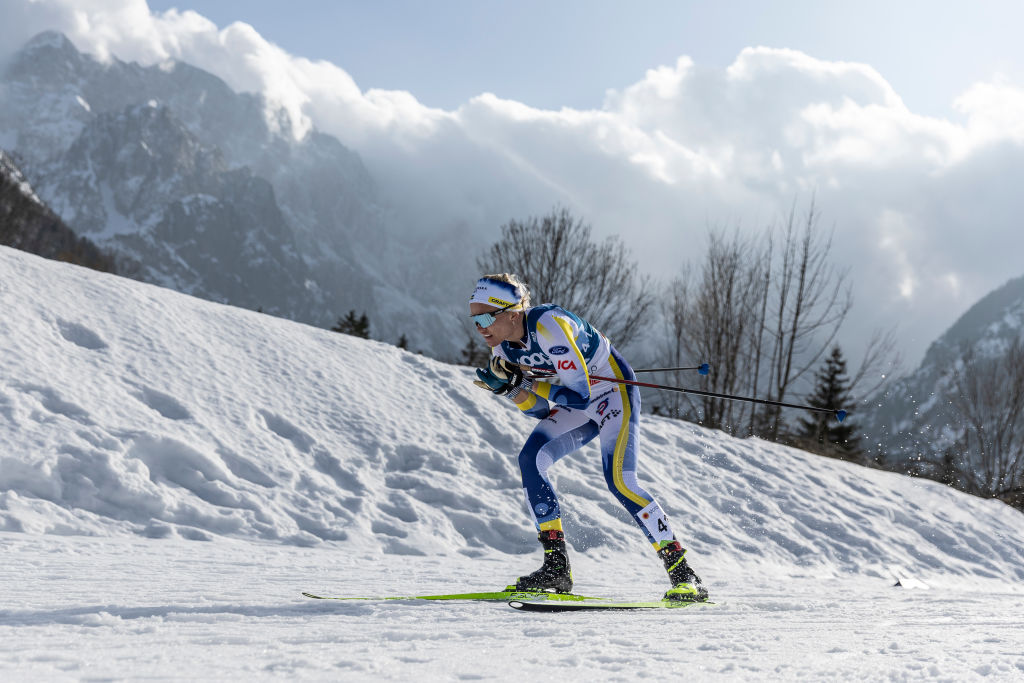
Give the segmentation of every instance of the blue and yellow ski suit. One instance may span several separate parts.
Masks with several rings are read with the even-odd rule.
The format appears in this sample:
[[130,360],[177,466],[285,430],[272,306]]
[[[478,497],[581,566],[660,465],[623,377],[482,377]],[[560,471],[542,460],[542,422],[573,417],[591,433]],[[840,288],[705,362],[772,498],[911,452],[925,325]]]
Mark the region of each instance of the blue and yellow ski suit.
[[580,317],[553,304],[545,304],[525,309],[526,336],[519,345],[505,341],[493,349],[494,354],[519,365],[553,373],[552,381],[534,380],[529,397],[517,406],[524,412],[540,420],[518,456],[527,503],[539,531],[561,528],[559,503],[546,472],[551,465],[598,436],[607,486],[637,523],[657,550],[662,541],[671,541],[674,537],[667,518],[660,506],[638,483],[636,475],[640,397],[638,387],[591,379],[591,375],[633,380],[636,374],[603,334]]

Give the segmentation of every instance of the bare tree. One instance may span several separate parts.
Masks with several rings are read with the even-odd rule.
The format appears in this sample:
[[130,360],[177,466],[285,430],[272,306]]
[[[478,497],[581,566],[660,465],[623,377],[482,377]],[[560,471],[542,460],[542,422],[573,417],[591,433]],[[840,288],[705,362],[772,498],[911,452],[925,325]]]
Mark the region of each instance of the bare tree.
[[[758,289],[762,279],[761,266],[751,256],[753,244],[735,233],[730,237],[719,231],[712,231],[709,235],[707,256],[702,264],[700,277],[693,294],[689,323],[684,332],[685,344],[696,359],[714,359],[714,367],[703,383],[707,390],[719,393],[738,394],[748,389],[749,369],[752,359],[750,348],[753,324],[757,322],[752,313],[756,311],[759,300]],[[749,404],[704,397],[699,401],[703,424],[735,433],[746,426]]]
[[629,250],[618,237],[610,237],[600,244],[592,239],[590,226],[575,218],[566,208],[555,208],[547,215],[522,221],[513,220],[501,227],[501,238],[477,260],[478,267],[485,273],[510,272],[519,274],[529,286],[535,303],[557,303],[587,319],[610,338],[619,347],[625,346],[634,338],[652,305],[651,282],[648,277],[638,275],[636,262],[631,259]]
[[[694,357],[685,341],[687,336],[692,312],[689,297],[689,292],[691,277],[689,264],[683,266],[682,273],[667,284],[661,302],[661,311],[664,324],[664,332],[660,345],[661,356],[668,367],[679,367],[705,361]],[[692,414],[694,407],[689,395],[675,392],[661,392],[656,399],[659,412],[675,418],[689,418]],[[666,376],[659,373],[661,382],[672,384],[677,378],[673,372]]]
[[[756,307],[751,313],[751,322],[749,380],[751,396],[758,396],[762,374],[762,363],[766,360],[765,327],[771,283],[774,249],[774,236],[770,230],[764,239],[763,247],[759,252],[755,252],[755,257],[761,265],[760,272],[759,295]],[[763,420],[765,415],[754,406],[750,406],[746,436],[765,432],[763,425],[758,422],[759,417]]]
[[[834,267],[831,260],[832,234],[821,230],[813,199],[805,218],[798,221],[795,206],[781,230],[773,227],[760,238],[742,238],[719,229],[709,232],[708,251],[697,272],[687,266],[662,297],[667,337],[661,347],[674,364],[704,361],[712,363],[712,373],[700,387],[716,392],[786,401],[798,390],[810,389],[811,372],[834,342],[853,304],[846,272]],[[671,403],[672,412],[740,436],[756,435],[778,441],[787,431],[780,408],[757,407],[750,404],[684,397]],[[884,380],[884,369],[898,365],[894,332],[875,332],[849,385],[851,395],[863,395],[878,388]]]
[[[824,233],[818,228],[819,218],[813,198],[801,230],[797,232],[795,206],[787,222],[778,256],[781,260],[772,279],[772,304],[766,322],[772,348],[767,389],[774,400],[784,402],[794,383],[815,366],[834,340],[852,305],[852,296],[846,272],[837,270],[830,261],[833,233]],[[777,407],[767,410],[768,438],[778,440],[781,423],[781,410]]]
[[[770,278],[770,264],[764,257],[766,250],[759,247],[754,239],[741,237],[737,231],[730,234],[721,229],[711,229],[708,236],[708,252],[696,272],[690,265],[684,266],[681,274],[669,284],[662,298],[662,311],[666,326],[666,333],[661,345],[664,356],[675,366],[704,362],[712,363],[711,373],[701,380],[700,388],[720,393],[756,395],[764,342],[765,291]],[[725,430],[733,434],[751,435],[754,413],[750,404],[675,394],[661,401],[661,408],[669,407],[669,414],[694,420],[711,427]]]
[[1024,343],[1017,337],[1003,355],[987,359],[978,358],[974,347],[966,347],[962,362],[954,370],[952,389],[949,395],[950,405],[963,424],[964,432],[959,445],[963,454],[960,469],[971,492],[1002,498],[1019,506],[1024,499]]
[[886,331],[880,330],[875,330],[865,349],[857,370],[851,378],[849,390],[855,401],[857,397],[865,397],[877,392],[886,381],[897,373],[902,363],[900,355],[896,347],[895,328]]

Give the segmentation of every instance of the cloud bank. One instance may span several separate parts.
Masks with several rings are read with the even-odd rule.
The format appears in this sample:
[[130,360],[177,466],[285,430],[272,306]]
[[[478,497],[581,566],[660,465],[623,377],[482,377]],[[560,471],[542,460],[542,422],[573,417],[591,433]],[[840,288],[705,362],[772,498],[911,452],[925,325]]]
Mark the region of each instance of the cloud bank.
[[957,121],[921,116],[909,111],[893,88],[868,64],[823,61],[792,50],[763,47],[745,48],[727,68],[705,68],[683,55],[672,65],[656,66],[629,88],[608,92],[600,110],[544,110],[483,93],[451,112],[425,107],[409,92],[363,89],[340,66],[286,53],[242,22],[221,28],[192,11],[152,13],[143,0],[5,0],[0,44],[13,51],[41,29],[60,29],[84,52],[148,64],[178,59],[215,73],[236,90],[261,92],[289,112],[299,136],[313,127],[334,135],[360,153],[414,235],[460,230],[470,244],[492,241],[504,221],[539,214],[560,202],[590,222],[598,235],[624,235],[647,271],[668,278],[683,263],[700,259],[708,226],[729,226],[754,234],[780,222],[793,205],[805,207],[813,194],[827,226],[834,226],[837,262],[850,268],[857,302],[844,337],[852,357],[873,328],[899,323],[900,344],[912,361],[976,299],[1024,270],[1024,232],[1019,225],[1024,206],[1018,186],[1024,164],[1024,88],[1007,82],[978,82],[956,99]]

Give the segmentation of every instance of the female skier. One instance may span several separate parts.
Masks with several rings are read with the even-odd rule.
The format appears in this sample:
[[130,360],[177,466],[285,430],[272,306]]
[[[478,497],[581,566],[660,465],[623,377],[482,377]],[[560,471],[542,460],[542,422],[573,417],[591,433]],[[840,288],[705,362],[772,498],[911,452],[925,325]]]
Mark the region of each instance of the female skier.
[[[487,275],[479,280],[470,299],[470,316],[493,355],[487,367],[478,370],[475,384],[513,401],[522,412],[540,420],[518,456],[527,501],[545,554],[542,568],[517,580],[515,590],[569,592],[573,584],[556,495],[546,474],[550,465],[599,436],[603,468],[608,488],[636,521],[663,562],[672,585],[664,598],[685,601],[705,601],[709,595],[685,559],[685,551],[675,537],[662,507],[637,483],[636,466],[640,397],[637,387],[592,379],[590,374],[632,380],[636,375],[603,334],[580,317],[552,303],[531,307],[529,289],[513,274]],[[557,383],[524,376],[523,368],[549,372]]]

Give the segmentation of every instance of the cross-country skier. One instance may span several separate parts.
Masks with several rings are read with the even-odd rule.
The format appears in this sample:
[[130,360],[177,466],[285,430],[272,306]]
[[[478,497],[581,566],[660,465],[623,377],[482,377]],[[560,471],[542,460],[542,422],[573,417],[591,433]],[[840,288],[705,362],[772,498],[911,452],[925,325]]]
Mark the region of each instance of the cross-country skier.
[[[479,278],[470,300],[470,316],[493,355],[487,367],[478,370],[475,384],[513,401],[522,412],[540,420],[518,456],[526,497],[545,553],[542,568],[517,580],[515,590],[570,592],[573,584],[561,522],[559,504],[547,475],[549,466],[598,436],[607,486],[636,522],[663,561],[672,585],[664,598],[685,601],[705,601],[709,595],[686,561],[685,551],[676,539],[663,509],[638,483],[636,476],[640,398],[637,387],[605,381],[590,380],[592,375],[634,380],[634,372],[605,336],[580,317],[552,303],[530,307],[530,292],[515,275],[501,274]],[[552,372],[551,381],[524,376],[524,368]]]

